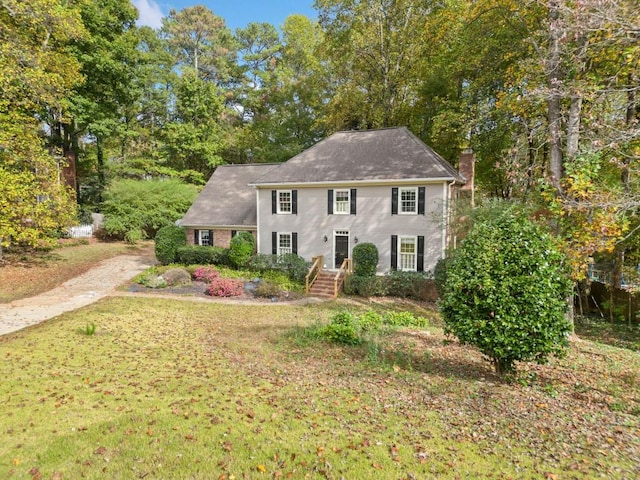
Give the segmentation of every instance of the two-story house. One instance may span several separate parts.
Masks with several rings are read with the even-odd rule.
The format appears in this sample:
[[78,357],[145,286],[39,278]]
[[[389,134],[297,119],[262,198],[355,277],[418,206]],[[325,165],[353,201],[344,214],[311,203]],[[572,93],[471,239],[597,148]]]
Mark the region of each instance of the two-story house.
[[245,230],[253,231],[257,238],[258,252],[266,254],[296,253],[306,259],[323,255],[326,270],[339,268],[344,258],[350,257],[355,245],[363,241],[375,244],[379,253],[378,271],[382,273],[393,269],[411,271],[430,271],[443,255],[448,244],[448,221],[450,202],[464,178],[446,161],[404,127],[375,130],[337,132],[282,164],[256,164],[219,167],[181,222],[188,231],[188,236],[194,243],[226,246],[234,231]]

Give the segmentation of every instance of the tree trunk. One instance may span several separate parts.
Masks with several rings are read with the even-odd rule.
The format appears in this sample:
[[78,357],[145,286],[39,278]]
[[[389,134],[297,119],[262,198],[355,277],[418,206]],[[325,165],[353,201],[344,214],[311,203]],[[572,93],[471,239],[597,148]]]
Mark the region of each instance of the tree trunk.
[[561,181],[563,174],[562,125],[561,92],[563,77],[561,66],[561,39],[562,35],[559,18],[559,0],[551,0],[549,4],[549,53],[546,68],[547,83],[549,90],[547,105],[548,132],[550,151],[549,173],[551,178],[551,182],[558,192],[562,192]]

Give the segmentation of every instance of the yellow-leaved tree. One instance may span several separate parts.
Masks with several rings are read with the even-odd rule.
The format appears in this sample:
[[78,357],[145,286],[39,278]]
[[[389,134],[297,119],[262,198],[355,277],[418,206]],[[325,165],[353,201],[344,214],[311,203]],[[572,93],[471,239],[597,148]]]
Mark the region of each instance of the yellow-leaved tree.
[[0,116],[0,259],[3,249],[14,244],[35,245],[52,242],[54,233],[71,222],[75,216],[75,202],[72,192],[66,188],[61,177],[62,161],[56,153],[44,147],[41,119],[47,110],[65,111],[66,96],[71,87],[82,80],[78,72],[78,63],[67,51],[68,42],[83,34],[83,27],[77,11],[66,2],[47,0],[1,0],[0,5]]

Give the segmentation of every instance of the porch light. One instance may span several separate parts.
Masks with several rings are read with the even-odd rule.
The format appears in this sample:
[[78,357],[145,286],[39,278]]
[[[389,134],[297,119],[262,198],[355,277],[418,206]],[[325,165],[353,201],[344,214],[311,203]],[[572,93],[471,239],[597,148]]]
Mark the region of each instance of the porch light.
[[328,241],[328,237],[325,235],[324,234],[323,241],[326,243]]

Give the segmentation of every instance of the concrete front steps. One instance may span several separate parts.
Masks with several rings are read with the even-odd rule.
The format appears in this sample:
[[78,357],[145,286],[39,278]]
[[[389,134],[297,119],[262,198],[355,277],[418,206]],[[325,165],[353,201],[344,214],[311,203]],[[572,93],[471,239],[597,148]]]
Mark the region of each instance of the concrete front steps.
[[334,281],[336,272],[321,271],[318,275],[317,279],[311,287],[308,296],[311,296],[321,298],[335,298],[334,291]]

